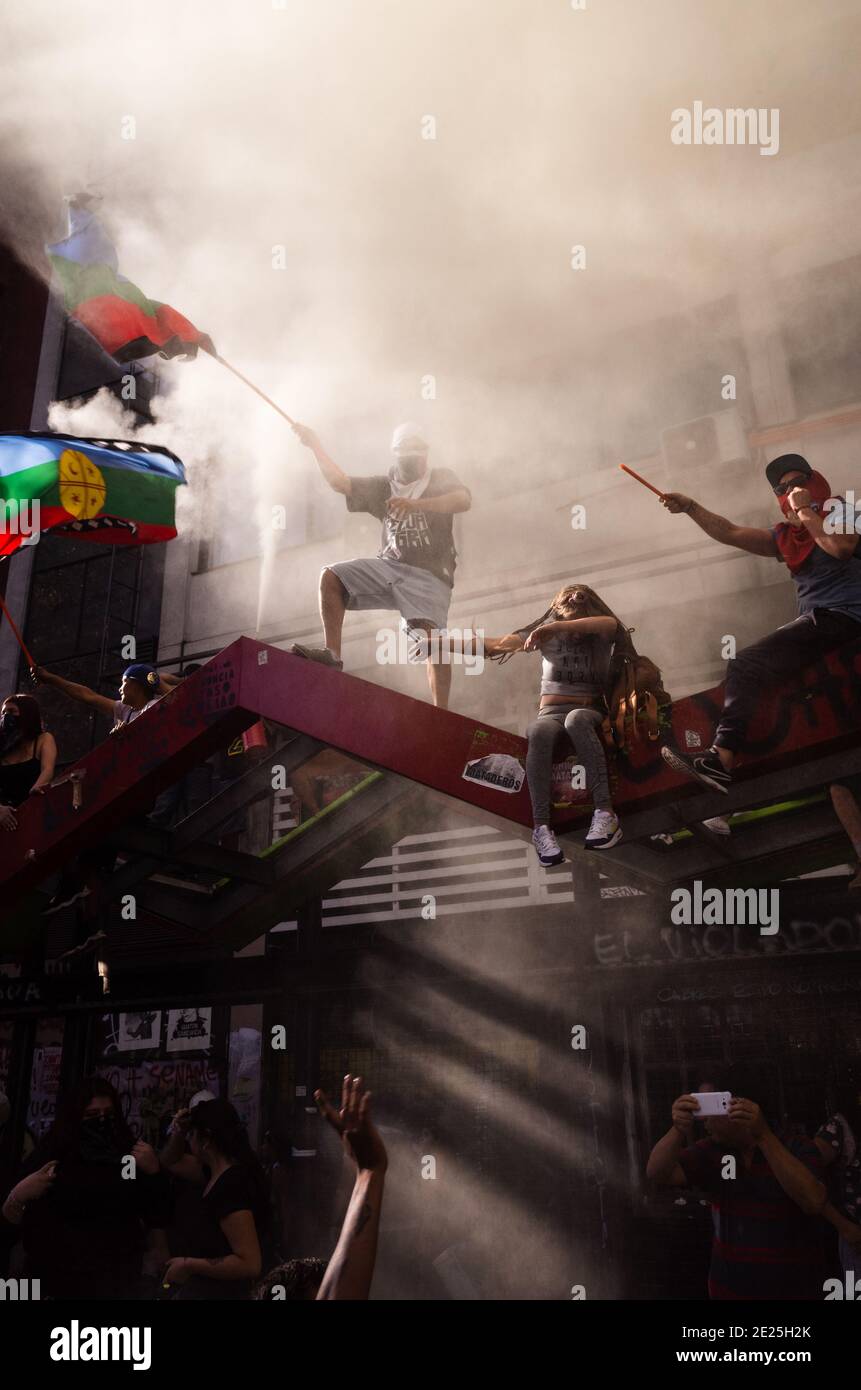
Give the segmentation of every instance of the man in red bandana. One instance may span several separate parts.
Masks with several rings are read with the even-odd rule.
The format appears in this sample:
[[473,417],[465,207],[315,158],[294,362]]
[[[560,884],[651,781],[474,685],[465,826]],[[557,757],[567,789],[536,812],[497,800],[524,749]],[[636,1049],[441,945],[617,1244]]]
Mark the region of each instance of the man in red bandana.
[[747,727],[762,689],[783,682],[833,649],[861,638],[861,549],[852,514],[841,498],[832,498],[829,485],[799,454],[786,454],[769,463],[765,472],[786,520],[770,530],[738,526],[679,493],[666,493],[661,500],[671,513],[686,513],[712,538],[757,555],[772,557],[786,564],[796,585],[799,617],[739,653],[728,665],[723,709],[712,747],[705,754],[691,757],[665,747],[661,751],[669,766],[710,788],[726,792],[731,784],[734,761],[745,742]]

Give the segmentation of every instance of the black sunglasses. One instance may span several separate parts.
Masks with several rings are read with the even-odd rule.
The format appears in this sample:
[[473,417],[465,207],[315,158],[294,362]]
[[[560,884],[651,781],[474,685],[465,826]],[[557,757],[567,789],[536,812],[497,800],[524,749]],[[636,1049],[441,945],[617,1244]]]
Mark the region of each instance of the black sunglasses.
[[787,481],[782,481],[775,485],[773,489],[775,495],[782,496],[798,486],[802,486],[807,480],[807,475],[802,475]]

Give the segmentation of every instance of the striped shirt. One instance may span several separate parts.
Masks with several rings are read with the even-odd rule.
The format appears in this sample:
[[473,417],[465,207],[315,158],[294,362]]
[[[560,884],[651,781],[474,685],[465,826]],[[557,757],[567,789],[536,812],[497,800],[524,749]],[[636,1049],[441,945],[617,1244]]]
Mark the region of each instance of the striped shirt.
[[[714,1231],[709,1278],[709,1297],[714,1300],[822,1300],[825,1274],[822,1219],[807,1215],[786,1195],[759,1147],[753,1150],[750,1167],[745,1166],[744,1153],[706,1138],[683,1151],[678,1161],[690,1185],[711,1196]],[[818,1149],[809,1138],[789,1138],[784,1147],[818,1178],[824,1168]],[[723,1178],[724,1158],[732,1153],[736,1160],[736,1178]]]

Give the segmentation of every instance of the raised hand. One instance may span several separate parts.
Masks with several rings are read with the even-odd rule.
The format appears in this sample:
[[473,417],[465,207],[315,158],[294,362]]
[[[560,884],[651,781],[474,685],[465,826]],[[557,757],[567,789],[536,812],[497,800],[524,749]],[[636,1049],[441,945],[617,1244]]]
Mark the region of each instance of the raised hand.
[[362,1079],[348,1074],[344,1078],[342,1088],[341,1109],[336,1111],[322,1090],[315,1091],[314,1096],[319,1112],[338,1133],[346,1153],[356,1164],[359,1170],[384,1172],[387,1166],[387,1154],[382,1138],[372,1123],[370,1109],[371,1093],[365,1091]]

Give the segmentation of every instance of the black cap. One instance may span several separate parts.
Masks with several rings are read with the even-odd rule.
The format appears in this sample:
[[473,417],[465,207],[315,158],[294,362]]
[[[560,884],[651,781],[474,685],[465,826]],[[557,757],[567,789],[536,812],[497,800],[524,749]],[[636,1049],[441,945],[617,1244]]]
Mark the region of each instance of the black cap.
[[769,483],[772,488],[776,487],[783,475],[792,471],[799,471],[809,478],[813,471],[806,459],[797,454],[785,454],[771,461],[766,468],[766,475]]

